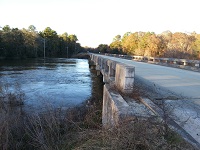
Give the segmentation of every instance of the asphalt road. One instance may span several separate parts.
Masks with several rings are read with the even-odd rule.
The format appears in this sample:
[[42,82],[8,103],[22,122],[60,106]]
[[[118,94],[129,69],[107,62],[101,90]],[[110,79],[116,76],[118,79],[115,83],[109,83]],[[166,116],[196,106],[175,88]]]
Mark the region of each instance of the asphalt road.
[[186,131],[200,144],[200,73],[198,72],[191,71],[175,68],[157,65],[141,62],[113,57],[101,55],[99,56],[115,61],[134,66],[135,68],[135,83],[145,89],[145,93],[153,99],[157,101],[161,100],[165,100],[166,104],[170,107],[170,112],[169,116],[181,127]]
[[120,62],[129,65],[135,66],[135,78],[141,80],[145,83],[150,85],[149,86],[153,85],[159,89],[161,88],[163,91],[167,91],[176,94],[179,98],[194,99],[200,99],[200,73],[198,72],[191,71],[175,68],[157,65],[140,62],[112,57],[106,56],[102,56],[101,54],[101,57],[108,58],[112,60]]

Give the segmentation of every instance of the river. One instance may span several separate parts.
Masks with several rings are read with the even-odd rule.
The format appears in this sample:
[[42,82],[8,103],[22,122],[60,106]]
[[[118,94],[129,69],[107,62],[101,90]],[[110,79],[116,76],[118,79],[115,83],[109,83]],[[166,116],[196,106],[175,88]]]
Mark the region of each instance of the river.
[[0,60],[0,85],[3,86],[7,85],[11,91],[14,90],[15,85],[19,85],[21,90],[25,93],[25,99],[24,103],[23,108],[26,111],[38,112],[48,107],[72,107],[81,104],[92,96],[95,77],[95,73],[92,72],[89,68],[88,60],[84,59],[75,59],[55,58],[50,59],[38,59],[16,60]]

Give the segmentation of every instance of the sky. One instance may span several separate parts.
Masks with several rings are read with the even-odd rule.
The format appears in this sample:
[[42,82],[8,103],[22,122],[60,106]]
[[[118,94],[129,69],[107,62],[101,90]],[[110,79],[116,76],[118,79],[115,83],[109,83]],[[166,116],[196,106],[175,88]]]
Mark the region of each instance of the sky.
[[189,33],[194,31],[200,34],[200,17],[199,0],[0,0],[0,26],[2,27],[8,25],[12,28],[28,28],[29,25],[34,25],[37,31],[43,31],[46,27],[50,27],[59,34],[66,32],[69,34],[75,34],[78,38],[78,42],[82,45],[80,46],[96,47],[100,44],[110,44],[115,36],[119,35],[123,36],[127,32],[136,32],[140,31],[147,32],[149,31],[158,34],[168,30],[172,32],[182,32]]

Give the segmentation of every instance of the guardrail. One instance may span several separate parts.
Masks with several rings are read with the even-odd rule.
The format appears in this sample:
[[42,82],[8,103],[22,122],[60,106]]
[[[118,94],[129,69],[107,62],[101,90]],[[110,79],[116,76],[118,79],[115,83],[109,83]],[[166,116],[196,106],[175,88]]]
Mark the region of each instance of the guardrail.
[[191,60],[185,59],[169,58],[162,58],[154,57],[138,56],[123,55],[117,54],[111,54],[105,53],[105,55],[115,57],[127,59],[132,60],[146,62],[154,64],[162,65],[167,66],[179,68],[185,69],[189,70],[198,71],[200,72],[200,60]]

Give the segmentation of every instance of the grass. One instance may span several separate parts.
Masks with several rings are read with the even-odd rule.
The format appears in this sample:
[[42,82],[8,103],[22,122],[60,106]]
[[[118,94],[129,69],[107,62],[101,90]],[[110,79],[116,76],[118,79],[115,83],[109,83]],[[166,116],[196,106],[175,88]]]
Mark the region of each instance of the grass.
[[7,105],[12,106],[10,107],[15,106],[19,106],[24,104],[24,97],[25,95],[21,89],[20,85],[16,83],[16,85],[15,83],[13,88],[10,88],[12,87],[8,84],[2,85],[0,87],[0,99],[1,107],[5,107]]
[[[136,120],[124,122],[118,127],[111,130],[103,130],[93,131],[93,136],[83,144],[76,148],[75,147],[76,150],[85,149],[94,149],[119,150],[123,149],[130,150],[170,150],[175,150],[179,149],[184,150],[194,149],[192,146],[185,142],[182,138],[177,135],[176,135],[179,140],[174,142],[169,141],[163,137],[162,126],[159,124],[154,123],[149,120],[148,121],[144,120],[140,120],[136,119]],[[173,133],[174,137],[175,133]]]

